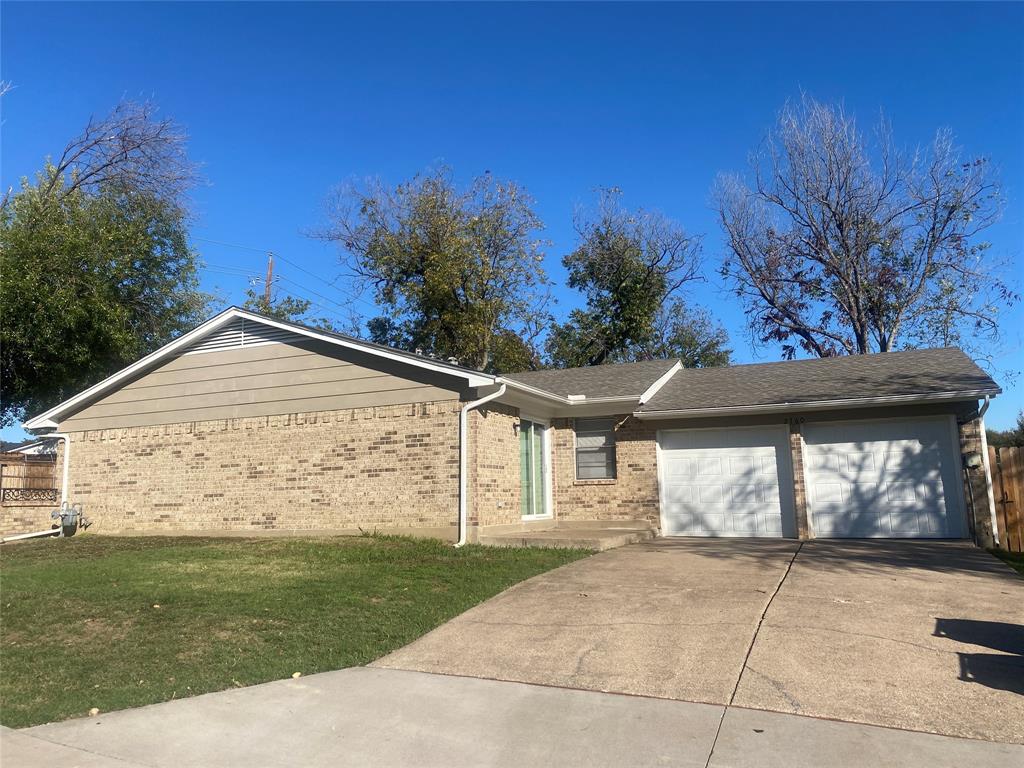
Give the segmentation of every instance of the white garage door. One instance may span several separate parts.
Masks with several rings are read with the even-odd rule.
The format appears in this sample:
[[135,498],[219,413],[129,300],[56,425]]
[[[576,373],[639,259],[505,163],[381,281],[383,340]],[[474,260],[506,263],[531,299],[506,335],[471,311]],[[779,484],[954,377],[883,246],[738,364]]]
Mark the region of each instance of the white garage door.
[[672,431],[664,431],[659,434],[659,460],[662,530],[664,535],[777,537],[794,535],[792,485],[787,430],[783,427]]
[[926,419],[807,424],[804,428],[808,506],[814,535],[818,537],[849,537],[938,538],[963,536],[963,517],[960,511],[959,464],[951,419],[939,417]]

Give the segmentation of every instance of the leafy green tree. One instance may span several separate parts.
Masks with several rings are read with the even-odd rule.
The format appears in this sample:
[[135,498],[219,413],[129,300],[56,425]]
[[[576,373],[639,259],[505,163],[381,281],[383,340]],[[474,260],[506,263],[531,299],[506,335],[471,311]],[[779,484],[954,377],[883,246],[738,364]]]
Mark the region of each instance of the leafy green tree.
[[42,411],[150,352],[199,322],[209,301],[197,288],[196,256],[188,246],[186,192],[196,182],[195,166],[187,159],[184,131],[170,119],[160,118],[154,105],[124,102],[104,119],[94,120],[31,180],[24,178],[16,192],[6,193],[0,203],[0,423],[10,424],[27,414]]
[[543,225],[533,210],[534,201],[516,183],[499,181],[487,173],[475,179],[464,190],[455,184],[449,169],[441,167],[390,189],[380,183],[345,187],[335,198],[330,224],[319,237],[338,244],[350,269],[373,288],[377,302],[389,312],[368,322],[371,339],[481,369],[506,372],[518,369],[538,356],[529,346],[542,309],[547,281],[542,267],[543,241],[537,237]]
[[987,430],[987,440],[990,446],[1005,447],[1013,446],[1024,447],[1024,409],[1018,413],[1016,424],[1013,428],[1006,430]]
[[[577,247],[562,260],[569,274],[568,285],[584,294],[586,307],[572,311],[565,323],[553,325],[546,344],[549,362],[556,367],[573,367],[634,360],[667,354],[700,357],[702,351],[684,348],[686,343],[704,342],[722,331],[698,328],[697,324],[711,322],[707,313],[696,312],[677,316],[665,310],[666,304],[682,312],[678,294],[683,285],[700,277],[700,239],[686,233],[680,225],[658,214],[644,211],[629,211],[622,207],[620,189],[601,189],[595,213],[578,212],[575,224],[579,240]],[[715,359],[704,350],[704,359]]]
[[683,300],[676,299],[662,309],[655,324],[655,331],[650,338],[625,355],[628,360],[678,358],[686,368],[700,368],[726,366],[730,364],[732,351],[729,347],[728,334],[721,325],[717,324],[706,309],[689,307]]
[[335,324],[331,319],[324,317],[312,317],[310,312],[313,305],[312,301],[290,295],[281,295],[272,291],[269,301],[265,291],[258,291],[248,288],[243,308],[275,319],[299,323],[325,330],[336,330]]
[[206,309],[206,297],[198,291],[194,252],[188,246],[184,211],[173,203],[148,194],[112,189],[89,195],[82,187],[69,192],[49,164],[33,185],[26,180],[0,211],[0,389],[3,393],[1,419],[5,426],[28,414],[42,411],[141,357],[200,321]]

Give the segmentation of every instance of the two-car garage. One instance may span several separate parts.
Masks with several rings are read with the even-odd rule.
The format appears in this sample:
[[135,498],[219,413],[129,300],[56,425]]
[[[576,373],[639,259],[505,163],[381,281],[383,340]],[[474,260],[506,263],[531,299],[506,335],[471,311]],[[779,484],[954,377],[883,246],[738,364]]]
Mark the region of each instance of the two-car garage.
[[[658,430],[658,460],[663,535],[790,537],[797,536],[797,487],[805,488],[807,523],[810,535],[821,538],[956,538],[966,536],[955,419],[949,414],[922,418],[816,421],[803,422],[791,443],[789,426],[782,424],[746,427]],[[802,484],[794,474],[803,465]]]

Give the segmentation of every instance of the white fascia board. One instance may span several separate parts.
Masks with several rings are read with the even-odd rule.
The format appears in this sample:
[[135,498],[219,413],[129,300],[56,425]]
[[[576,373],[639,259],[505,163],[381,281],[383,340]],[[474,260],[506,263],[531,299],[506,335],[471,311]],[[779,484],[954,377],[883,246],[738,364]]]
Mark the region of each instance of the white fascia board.
[[22,426],[26,429],[52,428],[57,426],[55,419],[78,404],[112,388],[122,381],[171,355],[234,319],[239,318],[277,328],[346,348],[394,361],[464,379],[469,387],[479,387],[497,383],[496,377],[485,374],[466,371],[435,363],[428,359],[420,360],[350,340],[344,339],[301,326],[280,322],[236,308],[232,306],[190,331],[129,366],[45,412],[25,421]]
[[58,423],[50,419],[39,421],[40,417],[31,420],[31,427],[28,420],[21,426],[26,429],[57,429]]
[[973,391],[942,393],[927,395],[908,395],[843,399],[819,401],[694,409],[651,411],[637,411],[632,415],[641,420],[665,419],[670,418],[679,419],[754,414],[787,413],[797,411],[808,411],[852,408],[873,406],[975,400],[987,395],[992,396],[991,391]]
[[681,361],[677,360],[675,364],[652,384],[639,398],[639,405],[643,405],[649,401],[682,367]]

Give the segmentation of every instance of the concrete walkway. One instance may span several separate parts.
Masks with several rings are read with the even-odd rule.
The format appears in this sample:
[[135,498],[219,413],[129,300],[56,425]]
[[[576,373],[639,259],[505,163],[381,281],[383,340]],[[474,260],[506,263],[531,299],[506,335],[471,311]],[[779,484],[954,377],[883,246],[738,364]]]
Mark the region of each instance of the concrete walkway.
[[469,611],[408,646],[376,662],[375,666],[732,705],[994,741],[1024,743],[1024,581],[993,557],[963,542],[859,542],[699,539],[664,539],[603,553],[530,580]]
[[357,668],[179,700],[174,702],[0,734],[0,760],[5,768],[180,768],[275,768],[279,766],[510,766],[642,766],[806,768],[882,765],[898,768],[926,765],[930,768],[1002,768],[1024,762],[1023,746],[982,742],[719,706],[382,669]]

